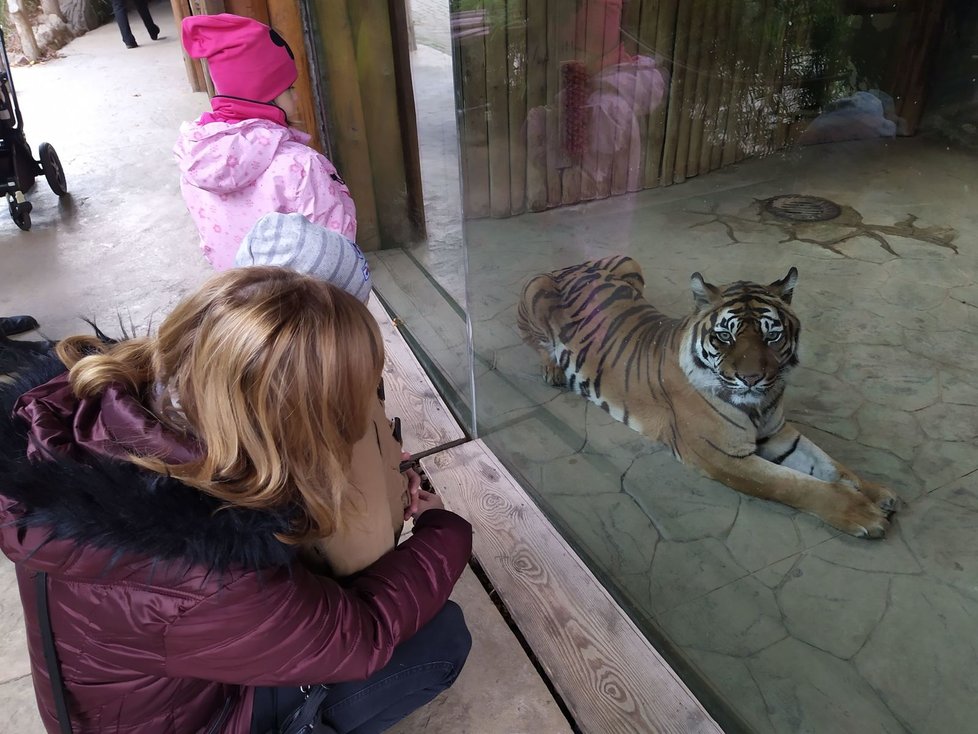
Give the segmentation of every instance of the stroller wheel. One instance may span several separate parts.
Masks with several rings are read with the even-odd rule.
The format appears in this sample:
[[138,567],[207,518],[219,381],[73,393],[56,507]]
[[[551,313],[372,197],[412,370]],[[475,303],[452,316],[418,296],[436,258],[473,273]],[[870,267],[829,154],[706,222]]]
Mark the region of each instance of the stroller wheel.
[[63,168],[54,147],[47,143],[41,143],[39,147],[39,153],[42,170],[50,187],[56,195],[60,197],[65,195],[68,191]]
[[32,209],[32,204],[28,201],[18,202],[14,197],[8,197],[8,207],[10,215],[16,225],[21,229],[25,231],[30,230],[32,225],[30,213]]

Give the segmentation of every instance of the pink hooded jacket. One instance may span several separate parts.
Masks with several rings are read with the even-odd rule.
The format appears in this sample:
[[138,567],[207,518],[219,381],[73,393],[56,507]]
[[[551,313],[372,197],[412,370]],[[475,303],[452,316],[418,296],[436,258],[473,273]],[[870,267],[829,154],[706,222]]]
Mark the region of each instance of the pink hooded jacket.
[[204,254],[219,272],[234,266],[234,258],[243,238],[260,217],[271,212],[301,214],[313,222],[356,241],[356,211],[350,193],[331,162],[308,145],[309,136],[287,126],[285,112],[270,102],[293,85],[298,73],[293,54],[285,41],[270,27],[255,20],[232,14],[190,16],[181,25],[182,44],[191,58],[205,58],[218,95],[212,99],[212,109],[195,122],[184,124],[174,150],[181,170],[181,187],[186,204],[199,232]]
[[189,211],[198,229],[204,254],[215,269],[220,271],[233,267],[236,253],[245,235],[262,215],[273,212],[302,214],[311,221],[356,241],[356,210],[350,192],[329,160],[307,145],[310,136],[262,117],[232,122],[220,121],[184,123],[174,150],[181,170],[181,189]]

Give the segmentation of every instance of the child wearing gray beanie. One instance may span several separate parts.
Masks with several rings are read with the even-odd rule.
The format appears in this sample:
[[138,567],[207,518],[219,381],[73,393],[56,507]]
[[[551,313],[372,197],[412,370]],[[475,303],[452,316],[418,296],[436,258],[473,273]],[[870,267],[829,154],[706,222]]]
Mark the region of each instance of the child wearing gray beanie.
[[[417,511],[421,478],[412,470],[401,474],[399,462],[411,456],[402,450],[398,418],[390,421],[385,414],[382,379],[373,413],[371,430],[354,446],[351,469],[354,485],[360,488],[360,514],[349,519],[346,527],[335,532],[328,538],[303,549],[302,554],[308,564],[338,576],[345,576],[365,568],[394,546],[404,522]],[[235,256],[235,266],[280,266],[308,275],[342,289],[366,304],[371,290],[371,277],[365,257],[355,243],[339,233],[314,224],[298,213],[269,213],[260,218],[244,238]]]
[[235,266],[281,266],[312,276],[342,289],[366,303],[371,292],[371,279],[367,261],[358,246],[342,234],[313,223],[300,214],[272,212],[260,218],[245,237],[236,254]]

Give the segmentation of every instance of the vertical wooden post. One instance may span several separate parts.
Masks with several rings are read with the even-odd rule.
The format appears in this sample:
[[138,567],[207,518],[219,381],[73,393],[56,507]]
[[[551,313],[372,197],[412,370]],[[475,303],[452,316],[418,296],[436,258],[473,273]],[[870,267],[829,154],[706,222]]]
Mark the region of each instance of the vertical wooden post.
[[527,0],[507,0],[507,59],[509,130],[510,176],[510,213],[516,215],[526,211],[527,163],[527,100],[529,81],[528,73]]
[[485,43],[486,60],[485,64],[487,103],[486,111],[488,135],[490,214],[494,217],[504,217],[510,214],[511,206],[510,183],[510,143],[508,83],[506,0],[487,0],[487,13],[488,33]]
[[767,61],[772,43],[772,25],[775,12],[775,0],[764,0],[764,8],[758,28],[759,36],[756,52],[754,71],[749,80],[748,93],[749,108],[746,118],[747,123],[742,129],[743,153],[749,156],[755,156],[762,151],[760,144],[761,135],[759,131],[761,118],[765,104],[765,96]]
[[409,210],[404,151],[402,147],[401,126],[397,106],[397,89],[394,68],[394,54],[387,0],[349,0],[348,7],[356,67],[355,71],[359,84],[373,189],[376,201],[384,203],[376,209],[381,246],[390,243],[405,244],[415,240],[414,226],[407,215]]
[[527,50],[526,55],[527,99],[527,180],[526,184],[527,208],[531,211],[540,211],[547,208],[547,129],[549,101],[547,95],[547,81],[548,67],[555,62],[548,55],[548,39],[547,16],[550,4],[547,0],[530,0],[527,4]]
[[329,98],[334,107],[330,115],[332,133],[331,138],[335,141],[334,160],[351,191],[357,208],[358,232],[357,241],[363,250],[375,250],[381,247],[376,201],[373,185],[372,169],[350,20],[345,3],[334,0],[313,0],[320,26],[329,33],[321,42]]
[[[624,145],[616,149],[612,158],[609,185],[606,195],[620,195],[629,190],[630,186],[637,187],[637,171],[641,156],[641,140],[639,134],[639,127],[645,127],[642,112],[636,105],[636,78],[630,69],[622,79],[619,87],[621,96],[631,104],[627,135]],[[635,40],[640,18],[639,0],[634,0],[616,11],[615,15],[606,19],[605,55],[616,51],[620,52],[615,63],[620,64],[626,60],[625,54],[633,54],[628,50],[637,48]]]
[[730,41],[729,28],[731,12],[731,4],[729,0],[717,0],[712,49],[709,60],[710,74],[702,142],[700,151],[699,172],[703,174],[714,169],[713,160],[718,150],[718,142],[724,131],[721,105],[723,101],[723,92],[727,85],[728,74],[727,61],[727,52]]
[[702,42],[704,6],[705,0],[684,0],[684,5],[691,5],[689,24],[689,43],[684,63],[687,67],[681,110],[679,117],[679,127],[676,148],[676,158],[674,174],[674,182],[679,183],[686,181],[691,131],[696,114],[697,87],[704,70],[699,67],[700,53]]
[[400,123],[407,188],[408,215],[414,226],[416,239],[425,239],[427,235],[417,115],[411,66],[411,51],[416,49],[409,0],[389,0],[388,4],[391,21],[391,28],[394,50],[394,65],[397,93],[397,106]]
[[[319,138],[315,104],[312,92],[311,79],[311,71],[308,61],[310,54],[306,53],[306,39],[302,26],[298,0],[278,0],[268,5],[266,15],[268,24],[279,33],[293,51],[298,71],[298,77],[294,86],[296,95],[298,119],[288,121],[292,125],[311,135],[310,145],[321,152],[323,151],[322,142]],[[251,3],[254,8],[258,3]]]
[[713,79],[717,71],[717,67],[713,50],[716,42],[716,26],[717,0],[705,0],[700,8],[703,15],[701,24],[699,52],[696,59],[697,72],[696,94],[691,112],[690,143],[687,158],[687,177],[697,176],[700,171],[701,150],[708,130],[707,121],[709,105],[708,93]]
[[919,4],[907,42],[896,49],[899,60],[895,66],[890,77],[897,113],[905,122],[906,134],[911,135],[915,133],[923,114],[929,78],[939,46],[948,6],[947,0],[931,0]]
[[[587,101],[578,98],[579,94],[587,94],[567,81],[581,73],[578,49],[584,45],[584,32],[576,21],[578,0],[551,0],[551,5],[557,5],[551,13],[551,26],[555,51],[551,69],[553,80],[551,85],[554,104],[552,137],[548,142],[554,152],[553,171],[557,179],[552,184],[551,206],[574,204],[581,200],[581,152],[569,145],[571,139],[585,129],[586,120],[581,121],[579,110]],[[548,138],[552,132],[548,128]]]
[[[660,10],[663,4],[662,0],[642,0],[639,9],[639,16],[637,30],[638,43],[634,52],[644,56],[653,57],[660,52],[656,47],[656,31]],[[641,154],[638,163],[640,169],[636,172],[638,189],[657,185],[657,175],[651,180],[648,175],[648,165],[650,157],[654,155],[651,136],[653,128],[653,118],[658,111],[657,107],[645,118],[640,120],[640,138]],[[666,102],[663,100],[659,107]],[[631,0],[634,4],[638,0]]]
[[669,94],[668,113],[666,120],[661,169],[661,185],[670,185],[676,180],[675,169],[678,158],[678,143],[684,119],[683,103],[688,72],[689,33],[692,14],[692,0],[677,0],[678,6],[675,28],[675,38],[671,85]]
[[673,113],[673,86],[676,74],[676,65],[674,61],[678,53],[676,16],[678,11],[678,0],[658,0],[659,8],[655,28],[654,52],[657,64],[660,64],[669,84],[657,109],[648,118],[648,149],[645,166],[645,186],[667,185],[672,182],[671,172],[667,180],[664,180],[664,158],[668,119]]
[[[181,47],[181,53],[184,61],[187,77],[193,92],[206,92],[206,86],[203,70],[199,60],[191,59]],[[179,35],[183,19],[190,16],[192,12],[190,7],[189,0],[171,0],[171,7],[174,17],[178,35]]]
[[564,117],[561,72],[562,65],[574,59],[574,32],[573,21],[575,0],[547,0],[547,124],[547,205],[553,207],[568,203],[567,188],[564,170],[567,156],[563,153]]
[[728,16],[724,32],[726,37],[722,57],[719,61],[723,77],[721,89],[719,110],[709,164],[710,171],[721,167],[728,137],[731,133],[731,121],[734,117],[734,92],[737,75],[738,47],[740,40],[741,0],[731,0],[726,4]]
[[486,74],[485,19],[485,4],[479,1],[477,9],[466,12],[477,24],[481,15],[483,27],[467,27],[465,32],[456,32],[453,43],[456,57],[459,61],[459,77],[456,82],[461,93],[461,161],[463,176],[463,208],[465,218],[478,218],[488,216],[490,212]]
[[810,30],[811,18],[809,13],[799,22],[796,18],[791,27],[791,10],[776,6],[772,10],[771,20],[773,33],[768,52],[763,60],[764,64],[760,77],[764,86],[764,96],[760,112],[756,138],[764,156],[774,151],[775,132],[777,128],[777,118],[780,113],[778,100],[783,85],[785,49],[788,28],[797,26],[805,49],[811,49]]
[[[594,57],[601,58],[604,40],[606,15],[603,11],[604,0],[583,0],[586,26],[584,44],[577,49],[587,63],[587,70],[591,75],[599,69]],[[592,122],[589,127],[581,163],[581,190],[580,198],[585,201],[595,199],[598,195],[598,177],[602,175],[610,175],[610,171],[602,172],[599,168],[599,160],[594,144],[595,129]],[[593,113],[588,104],[582,112],[593,118]]]
[[[270,0],[224,0],[222,9],[208,9],[207,12],[211,14],[225,12],[252,18],[266,24],[271,25],[269,9]],[[204,0],[204,2],[210,2],[210,0]],[[275,0],[275,2],[280,2],[280,0]]]

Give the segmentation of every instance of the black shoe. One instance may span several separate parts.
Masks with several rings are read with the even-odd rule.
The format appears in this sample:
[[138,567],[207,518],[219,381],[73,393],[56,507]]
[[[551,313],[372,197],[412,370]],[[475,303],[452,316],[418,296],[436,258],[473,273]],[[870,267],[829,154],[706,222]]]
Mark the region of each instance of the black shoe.
[[131,49],[138,48],[138,43],[134,42],[125,44],[128,49]]
[[33,317],[25,315],[20,316],[6,317],[0,317],[0,336],[9,336],[34,330],[39,328],[39,324]]
[[160,40],[161,37],[160,34],[161,30],[157,27],[155,31],[148,33],[152,41]]

